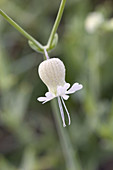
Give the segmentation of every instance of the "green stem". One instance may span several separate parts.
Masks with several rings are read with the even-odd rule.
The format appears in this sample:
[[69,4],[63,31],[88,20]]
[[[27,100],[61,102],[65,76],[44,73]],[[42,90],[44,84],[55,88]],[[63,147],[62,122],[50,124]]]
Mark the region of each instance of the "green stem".
[[51,101],[52,108],[56,124],[58,133],[60,140],[61,145],[62,147],[65,160],[67,166],[67,170],[80,170],[82,169],[80,165],[78,160],[76,151],[73,148],[71,144],[71,142],[67,132],[67,129],[62,126],[62,123],[60,118],[60,114],[59,112],[57,103],[55,99]]
[[29,40],[32,41],[35,46],[40,49],[43,50],[43,46],[30,35],[16,23],[4,12],[1,10],[0,9],[0,13],[8,22],[22,34]]
[[55,22],[52,30],[47,44],[49,50],[50,46],[51,47],[55,34],[57,30],[62,17],[65,5],[66,1],[67,0],[62,0],[60,6],[56,19],[56,21]]

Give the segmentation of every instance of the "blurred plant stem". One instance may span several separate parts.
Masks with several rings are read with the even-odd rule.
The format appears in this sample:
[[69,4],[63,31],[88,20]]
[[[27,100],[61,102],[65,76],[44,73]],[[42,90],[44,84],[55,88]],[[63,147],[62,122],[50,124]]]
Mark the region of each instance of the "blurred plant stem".
[[63,13],[66,1],[67,0],[62,0],[61,3],[57,16],[57,17],[52,30],[49,38],[47,46],[48,46],[49,49],[51,46],[56,32],[60,23]]
[[67,129],[62,127],[61,119],[60,118],[60,114],[58,108],[57,102],[55,98],[54,100],[51,101],[51,104],[53,113],[55,120],[58,133],[60,140],[60,142],[62,147],[65,160],[67,168],[67,170],[80,170],[82,169],[80,165],[79,160],[78,160],[76,151],[73,149],[70,139],[67,132]]
[[99,38],[98,36],[94,36],[93,39],[94,40],[90,43],[89,54],[88,61],[89,65],[88,63],[89,69],[89,84],[90,90],[92,94],[95,99],[98,99],[100,92],[100,71],[99,73],[100,65],[100,57],[102,56],[101,51],[101,47],[100,43]]
[[35,44],[37,48],[42,49],[43,49],[43,46],[36,40],[23,29],[14,21],[4,12],[1,10],[0,9],[0,13],[8,22],[22,34],[29,40],[33,42],[33,44]]

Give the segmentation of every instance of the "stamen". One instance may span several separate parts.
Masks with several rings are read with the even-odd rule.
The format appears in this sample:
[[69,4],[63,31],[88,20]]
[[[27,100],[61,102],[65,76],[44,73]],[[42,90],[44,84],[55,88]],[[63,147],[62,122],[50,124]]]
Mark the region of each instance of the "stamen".
[[47,60],[48,58],[49,60],[49,56],[46,49],[44,47],[44,52]]
[[70,116],[68,110],[62,97],[61,98],[62,102],[68,116],[69,124],[70,126],[71,122]]
[[63,108],[62,105],[60,98],[59,96],[58,98],[58,102],[61,115],[63,123],[63,127],[66,127],[65,121]]

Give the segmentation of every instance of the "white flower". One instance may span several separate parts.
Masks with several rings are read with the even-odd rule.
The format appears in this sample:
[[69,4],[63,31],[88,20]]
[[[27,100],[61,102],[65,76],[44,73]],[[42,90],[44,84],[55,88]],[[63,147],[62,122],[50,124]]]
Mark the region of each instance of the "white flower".
[[[69,97],[68,93],[69,94],[74,93],[79,90],[82,89],[83,86],[82,85],[78,83],[74,83],[72,87],[69,90],[70,84],[65,82],[65,67],[63,63],[60,59],[56,58],[52,58],[44,61],[39,65],[39,71],[38,69],[39,75],[42,80],[46,85],[48,88],[49,92],[47,92],[45,93],[45,97],[41,97],[37,98],[38,101],[43,102],[43,104],[51,100],[56,97],[58,98],[58,102],[59,106],[64,127],[66,126],[65,121],[63,107],[64,106],[66,112],[68,116],[69,122],[69,126],[71,122],[69,113],[64,102],[65,99],[66,101]],[[63,106],[62,105],[63,103]]]
[[91,13],[87,16],[87,17],[85,21],[85,28],[88,33],[94,33],[104,21],[104,18],[102,14],[98,12],[93,12]]

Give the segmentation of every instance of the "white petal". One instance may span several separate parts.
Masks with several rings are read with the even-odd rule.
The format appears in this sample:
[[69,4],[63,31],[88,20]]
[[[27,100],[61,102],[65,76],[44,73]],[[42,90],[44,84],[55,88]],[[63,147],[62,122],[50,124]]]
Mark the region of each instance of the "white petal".
[[38,101],[42,102],[46,100],[46,97],[41,97],[37,98]]
[[50,97],[52,98],[47,98],[46,101],[45,101],[41,104],[44,104],[49,101],[53,99],[55,97]]
[[64,100],[68,100],[69,96],[67,95],[62,95],[62,96]]
[[52,98],[56,96],[50,92],[48,92],[44,95],[48,98]]
[[69,83],[65,83],[64,88],[66,91],[70,86],[70,84]]
[[70,86],[70,84],[69,83],[65,83],[65,85],[63,86],[58,86],[57,89],[57,96],[61,96],[65,95],[66,91]]
[[44,95],[46,96],[46,100],[47,101],[43,102],[43,104],[51,100],[56,97],[56,96],[51,93],[52,92],[48,92]]
[[44,95],[47,97],[41,97],[37,98],[38,101],[43,102],[43,104],[53,99],[54,97],[55,99],[55,95],[54,95],[50,92],[48,92]]
[[83,88],[83,85],[82,85],[78,83],[74,83],[72,87],[67,91],[66,92],[65,94],[70,94],[75,92]]

